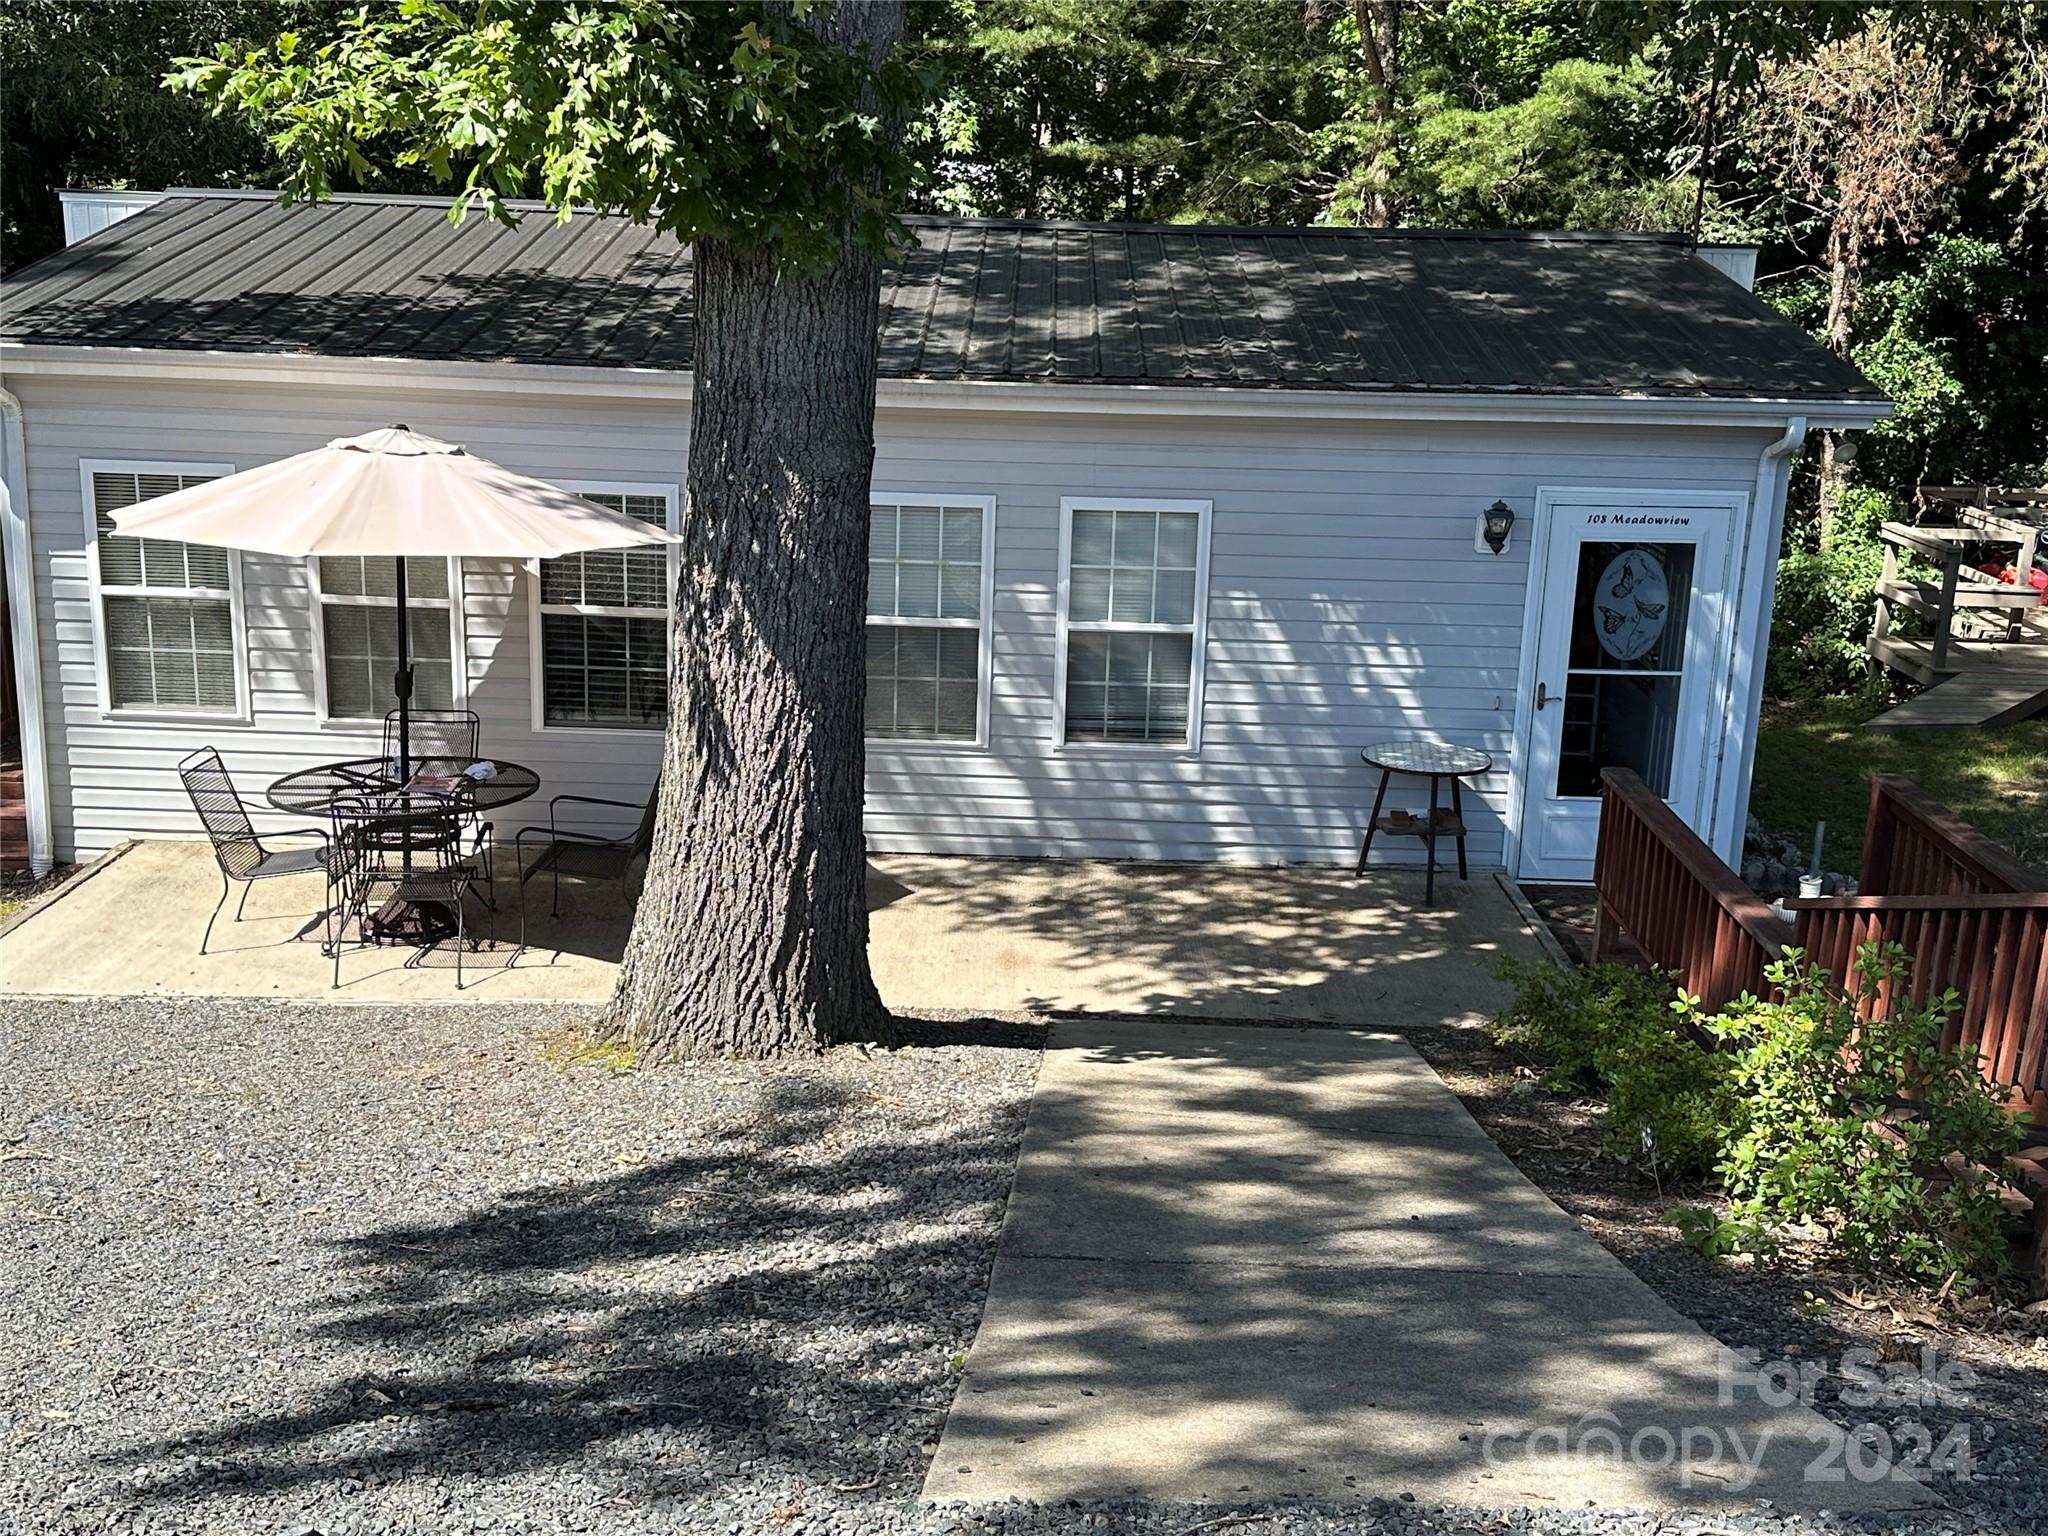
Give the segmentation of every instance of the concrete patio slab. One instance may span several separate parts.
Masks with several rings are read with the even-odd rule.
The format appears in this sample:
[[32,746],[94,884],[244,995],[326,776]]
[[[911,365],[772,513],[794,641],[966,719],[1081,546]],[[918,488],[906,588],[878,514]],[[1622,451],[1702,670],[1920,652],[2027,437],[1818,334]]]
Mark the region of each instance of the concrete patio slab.
[[[1533,929],[1493,875],[1479,871],[1469,883],[1439,878],[1435,909],[1424,907],[1420,875],[1375,869],[1362,879],[1330,866],[1267,867],[931,858],[896,855],[873,860],[879,879],[870,885],[877,978],[891,1006],[1367,1024],[1472,1024],[1492,1015],[1509,993],[1492,975],[1502,955],[1542,956]],[[883,880],[900,887],[902,894],[878,905]]]
[[[1422,1501],[1667,1508],[1731,1508],[1769,1497],[1783,1510],[1915,1507],[1933,1497],[1914,1483],[1808,1483],[1805,1469],[1842,1435],[1817,1413],[1761,1403],[1732,1354],[1676,1313],[1524,1179],[1413,1052],[1397,1039],[1360,1033],[1083,1020],[1058,1022],[1041,1071],[982,1326],[925,1486],[929,1499],[1123,1498],[1244,1503],[1414,1494]],[[1387,1119],[1393,1093],[1408,1095],[1398,1129]]]
[[[233,923],[234,895],[214,927],[207,956],[197,953],[207,917],[221,895],[220,879],[210,849],[203,844],[165,840],[133,843],[75,889],[67,889],[0,938],[0,984],[13,993],[73,995],[179,995],[291,998],[374,1002],[447,1001],[455,996],[453,948],[354,947],[343,953],[340,990],[332,990],[333,965],[319,950],[326,884],[318,875],[261,881],[249,888],[244,920]],[[496,943],[463,956],[465,996],[482,1001],[600,1001],[609,995],[627,914],[613,894],[594,887],[574,909],[582,916],[550,921],[540,886],[528,951],[514,955],[519,923],[516,886],[499,880]]]
[[[1487,1015],[1505,994],[1490,973],[1502,953],[1540,954],[1527,924],[1492,877],[1440,882],[1438,910],[1420,909],[1418,880],[1396,871],[1358,881],[1335,869],[1176,866],[891,856],[874,859],[870,872],[871,954],[884,1000],[900,1009],[1117,1012],[1395,1024],[1467,1022]],[[211,954],[198,956],[200,933],[221,889],[209,848],[195,842],[141,842],[0,936],[0,985],[19,993],[299,997],[388,1003],[453,997],[452,950],[368,949],[345,954],[338,993],[315,939],[325,888],[317,876],[263,882],[250,891],[245,922],[217,924]],[[466,999],[601,1002],[610,995],[630,916],[616,886],[565,887],[563,921],[546,918],[544,894],[533,912],[530,949],[513,958],[517,903],[511,880],[500,878],[500,944],[465,958]]]

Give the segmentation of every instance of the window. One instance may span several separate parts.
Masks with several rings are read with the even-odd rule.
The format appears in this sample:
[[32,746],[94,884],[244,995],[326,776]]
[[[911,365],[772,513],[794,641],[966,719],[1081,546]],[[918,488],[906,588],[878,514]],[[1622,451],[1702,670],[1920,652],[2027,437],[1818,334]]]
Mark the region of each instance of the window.
[[[537,561],[535,712],[541,726],[661,731],[668,717],[671,558],[665,546],[577,554]],[[601,506],[667,529],[677,493],[668,487],[590,487],[570,483],[566,488]]]
[[[397,664],[396,562],[391,556],[320,556],[312,562],[319,618],[324,717],[331,720],[381,720],[397,703],[392,683]],[[459,581],[459,567],[443,557],[408,557],[406,562],[408,639],[414,674],[413,704],[420,709],[447,710],[458,706],[452,590]]]
[[877,500],[871,505],[866,670],[865,729],[869,738],[903,741],[979,742],[984,737],[994,498],[948,499],[942,503]]
[[234,472],[230,465],[136,464],[84,460],[81,470],[92,539],[91,571],[103,710],[241,717],[245,714],[237,559],[231,551],[218,547],[119,535],[114,529],[113,512]]
[[1060,674],[1061,738],[1065,743],[1112,743],[1192,748],[1198,745],[1209,507],[1207,502],[1068,501],[1064,505]]

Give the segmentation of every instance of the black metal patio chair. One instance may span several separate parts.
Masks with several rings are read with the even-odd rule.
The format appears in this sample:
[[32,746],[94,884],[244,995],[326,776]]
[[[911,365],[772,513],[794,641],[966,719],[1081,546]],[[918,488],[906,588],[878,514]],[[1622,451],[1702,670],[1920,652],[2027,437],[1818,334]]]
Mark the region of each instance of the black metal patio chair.
[[[475,710],[413,710],[410,715],[409,748],[406,754],[413,774],[456,775],[481,757],[481,717]],[[486,906],[495,909],[495,901],[491,893],[493,837],[491,826],[473,808],[462,815],[459,821],[471,843],[471,852],[480,862],[479,894]],[[385,713],[381,756],[395,775],[400,756],[399,713],[394,709]]]
[[178,763],[178,775],[208,835],[224,890],[203,932],[200,955],[207,954],[211,931],[235,882],[242,886],[234,921],[241,922],[249,888],[258,880],[311,873],[323,874],[328,885],[328,946],[333,944],[332,914],[343,865],[325,830],[318,828],[291,829],[276,835],[316,838],[315,847],[271,849],[259,838],[217,750],[207,746],[192,753]]
[[[559,916],[560,881],[565,873],[572,879],[626,881],[633,863],[651,850],[660,786],[658,778],[644,803],[571,794],[558,795],[549,800],[549,826],[525,826],[515,836],[515,861],[518,866],[521,923],[519,948],[526,946],[526,884],[544,871],[552,876],[551,916]],[[583,831],[562,825],[562,806],[607,808],[640,812],[638,822],[630,834],[622,835]],[[539,853],[529,865],[525,855],[529,846],[539,847]]]
[[[415,710],[410,713],[409,749],[406,754],[415,772],[441,772],[466,766],[480,756],[481,719],[478,713],[468,710]],[[400,755],[399,714],[395,709],[386,712],[383,724],[382,756],[394,767]]]
[[477,859],[464,853],[460,805],[435,792],[400,788],[335,797],[332,808],[342,896],[335,925],[333,987],[340,986],[340,956],[353,920],[358,947],[390,940],[413,943],[424,953],[453,932],[457,991],[463,988],[462,951],[471,946],[464,899],[482,878]]

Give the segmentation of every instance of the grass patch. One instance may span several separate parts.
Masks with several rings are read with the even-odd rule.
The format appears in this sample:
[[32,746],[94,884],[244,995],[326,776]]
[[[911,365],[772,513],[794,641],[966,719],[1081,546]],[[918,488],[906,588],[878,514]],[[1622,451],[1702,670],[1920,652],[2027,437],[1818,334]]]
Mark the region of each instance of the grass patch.
[[2048,861],[2048,717],[1982,731],[1869,732],[1862,726],[1878,709],[1862,698],[1837,698],[1777,706],[1769,711],[1758,739],[1751,810],[1767,830],[1805,847],[1816,819],[1827,820],[1826,867],[1854,873],[1859,868],[1871,774],[1881,771],[1903,775],[1995,840],[2033,864]]
[[565,1068],[576,1066],[595,1066],[619,1073],[637,1071],[640,1065],[637,1049],[618,1040],[594,1038],[586,1027],[578,1025],[560,1031],[543,1041],[540,1051],[543,1059]]

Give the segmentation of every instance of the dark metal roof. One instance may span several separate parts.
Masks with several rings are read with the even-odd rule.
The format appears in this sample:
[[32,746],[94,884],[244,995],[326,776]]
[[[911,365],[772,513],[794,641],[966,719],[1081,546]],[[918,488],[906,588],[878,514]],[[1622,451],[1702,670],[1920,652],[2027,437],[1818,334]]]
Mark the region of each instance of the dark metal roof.
[[[1673,238],[1477,232],[1096,225],[914,218],[918,246],[884,277],[879,362],[884,377],[1026,382],[1788,399],[1882,399],[1857,373]],[[691,364],[690,255],[675,239],[616,218],[529,216],[514,230],[477,218],[452,226],[439,199],[357,198],[288,208],[261,194],[180,192],[0,284],[0,335],[19,342],[681,369]]]

